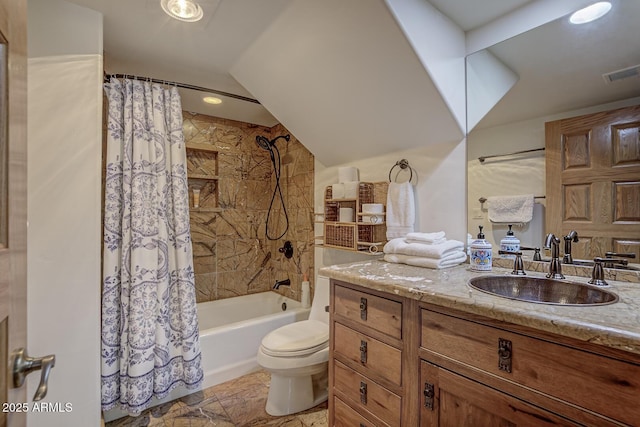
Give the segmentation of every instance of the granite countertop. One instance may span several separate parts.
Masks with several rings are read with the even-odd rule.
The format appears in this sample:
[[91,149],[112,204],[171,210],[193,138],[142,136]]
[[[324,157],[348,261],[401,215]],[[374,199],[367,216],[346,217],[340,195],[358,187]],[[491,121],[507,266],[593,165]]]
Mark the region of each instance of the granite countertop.
[[[495,296],[473,289],[467,285],[468,279],[488,274],[498,275],[511,273],[511,269],[493,267],[493,271],[485,273],[471,271],[467,263],[449,269],[436,270],[386,262],[381,259],[329,266],[319,270],[320,275],[369,288],[499,320],[634,353],[640,354],[640,283],[616,281],[608,281],[611,286],[605,289],[618,295],[619,302],[597,306],[564,306],[524,302]],[[587,278],[566,275],[567,280],[586,284]],[[526,271],[529,276],[544,277],[544,273]]]

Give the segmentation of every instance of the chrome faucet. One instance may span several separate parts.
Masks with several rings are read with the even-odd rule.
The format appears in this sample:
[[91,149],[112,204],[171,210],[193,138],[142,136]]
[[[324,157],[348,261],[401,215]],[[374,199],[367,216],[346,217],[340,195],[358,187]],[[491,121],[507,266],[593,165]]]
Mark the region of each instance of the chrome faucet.
[[573,259],[571,254],[572,250],[572,242],[579,242],[578,234],[575,230],[571,230],[568,235],[564,236],[564,249],[563,264],[573,264]]
[[547,278],[558,279],[564,279],[565,277],[561,271],[561,264],[559,258],[559,246],[560,240],[554,234],[550,233],[546,236],[545,243],[545,249],[551,249],[551,260],[549,266],[549,272],[546,276]]
[[281,286],[290,286],[290,279],[283,279],[285,280],[277,281],[276,279],[275,285],[274,283],[273,289],[277,290]]

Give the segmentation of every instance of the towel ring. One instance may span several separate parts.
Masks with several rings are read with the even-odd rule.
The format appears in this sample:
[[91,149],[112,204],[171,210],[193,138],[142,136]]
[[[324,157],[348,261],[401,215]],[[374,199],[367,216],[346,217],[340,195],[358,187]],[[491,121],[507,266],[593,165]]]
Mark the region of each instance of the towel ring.
[[409,182],[413,181],[412,180],[413,175],[413,171],[410,165],[409,164],[408,160],[404,159],[400,159],[402,160],[397,161],[392,167],[389,172],[389,182],[393,182],[392,181],[391,175],[393,170],[396,166],[400,167],[401,171],[408,168],[410,172],[410,177]]

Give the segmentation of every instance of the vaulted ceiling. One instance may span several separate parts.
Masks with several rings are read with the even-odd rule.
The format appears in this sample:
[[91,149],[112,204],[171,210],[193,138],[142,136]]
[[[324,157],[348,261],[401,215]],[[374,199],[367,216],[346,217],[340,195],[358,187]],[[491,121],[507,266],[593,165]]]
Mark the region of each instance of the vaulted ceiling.
[[206,17],[196,24],[172,20],[160,9],[160,0],[68,0],[73,3],[100,11],[104,16],[105,71],[185,83],[258,99],[261,105],[224,97],[221,106],[203,104],[201,91],[181,90],[185,110],[269,126],[281,122],[326,165],[430,144],[461,140],[465,130],[464,55],[529,30],[526,37],[521,36],[492,47],[490,52],[519,77],[515,85],[478,125],[486,126],[527,118],[551,108],[568,110],[624,97],[640,96],[640,80],[604,87],[601,73],[640,63],[639,1],[613,0],[614,8],[596,30],[570,28],[563,20],[547,25],[536,33],[535,28],[589,2],[584,0],[515,0],[507,2],[500,0],[324,0],[199,0]]

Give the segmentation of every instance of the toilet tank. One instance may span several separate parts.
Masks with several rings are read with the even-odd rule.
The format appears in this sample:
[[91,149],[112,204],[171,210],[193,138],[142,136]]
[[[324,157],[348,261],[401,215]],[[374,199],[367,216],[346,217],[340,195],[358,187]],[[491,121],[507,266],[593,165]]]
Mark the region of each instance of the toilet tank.
[[330,283],[330,279],[323,276],[318,276],[316,282],[314,292],[313,300],[309,317],[310,320],[319,320],[329,325],[329,313],[324,308],[329,305]]

